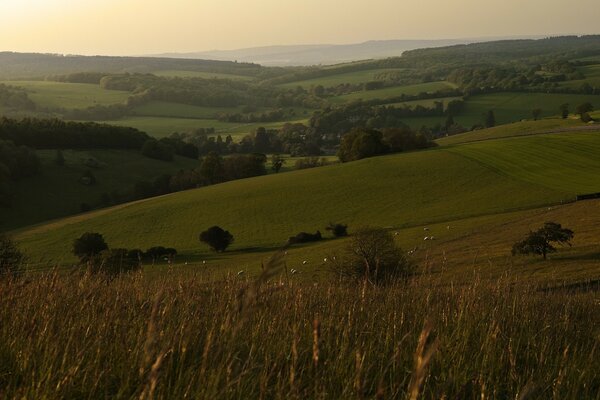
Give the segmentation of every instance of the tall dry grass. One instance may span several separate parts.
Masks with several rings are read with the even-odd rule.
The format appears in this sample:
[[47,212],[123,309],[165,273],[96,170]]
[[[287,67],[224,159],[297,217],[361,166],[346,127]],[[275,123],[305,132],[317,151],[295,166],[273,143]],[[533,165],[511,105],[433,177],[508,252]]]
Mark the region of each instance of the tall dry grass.
[[328,282],[302,282],[276,276],[258,282],[233,277],[215,281],[213,277],[172,273],[152,278],[139,273],[108,280],[92,276],[38,275],[0,282],[0,398],[55,399],[125,398],[156,399],[379,398],[424,399],[600,399],[600,308],[598,292],[584,285],[576,290],[546,290],[506,279],[494,282],[479,281],[475,276],[470,284],[454,285],[429,275],[384,287]]

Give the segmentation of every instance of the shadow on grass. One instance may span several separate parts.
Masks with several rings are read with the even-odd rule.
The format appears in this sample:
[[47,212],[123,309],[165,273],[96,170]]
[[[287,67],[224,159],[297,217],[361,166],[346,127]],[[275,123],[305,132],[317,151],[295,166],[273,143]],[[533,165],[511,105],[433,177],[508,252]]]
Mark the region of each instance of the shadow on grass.
[[559,285],[540,289],[541,292],[565,292],[569,293],[586,292],[596,292],[600,291],[600,279],[595,279],[593,280],[589,280]]

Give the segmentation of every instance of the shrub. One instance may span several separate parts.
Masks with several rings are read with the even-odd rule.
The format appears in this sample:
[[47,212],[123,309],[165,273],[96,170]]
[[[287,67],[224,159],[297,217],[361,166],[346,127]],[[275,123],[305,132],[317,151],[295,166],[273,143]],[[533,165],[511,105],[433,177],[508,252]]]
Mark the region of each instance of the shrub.
[[168,248],[161,246],[155,246],[148,249],[143,253],[143,257],[151,259],[153,263],[158,259],[163,258],[161,257],[166,257],[170,259],[174,257],[177,253],[177,250],[173,248]]
[[331,231],[334,236],[337,237],[342,237],[347,236],[347,225],[336,223],[330,223],[326,229],[326,230]]
[[353,236],[342,255],[331,258],[333,272],[342,277],[360,280],[365,279],[373,283],[383,283],[405,277],[413,271],[414,267],[410,261],[406,258],[401,248],[395,243],[392,235],[386,229],[367,227],[358,230]]
[[6,275],[11,275],[17,273],[20,269],[21,264],[24,260],[24,256],[23,254],[12,240],[12,239],[4,234],[0,234],[0,278]]
[[90,258],[88,265],[91,273],[103,273],[109,275],[117,275],[121,273],[125,273],[137,270],[141,267],[140,261],[137,257],[132,257],[127,249],[119,248],[115,249],[107,249]]
[[318,231],[314,234],[306,233],[307,232],[302,232],[296,235],[289,238],[288,240],[288,244],[296,244],[313,242],[322,240],[322,236],[320,231]]
[[219,252],[224,252],[227,248],[233,242],[234,238],[230,233],[231,232],[225,230],[218,226],[213,226],[207,230],[202,232],[199,237],[200,241],[205,243],[209,245],[214,251]]
[[82,235],[74,241],[73,246],[73,252],[82,262],[90,260],[92,257],[97,255],[103,251],[108,250],[108,246],[104,239],[102,235],[98,233],[88,232]]

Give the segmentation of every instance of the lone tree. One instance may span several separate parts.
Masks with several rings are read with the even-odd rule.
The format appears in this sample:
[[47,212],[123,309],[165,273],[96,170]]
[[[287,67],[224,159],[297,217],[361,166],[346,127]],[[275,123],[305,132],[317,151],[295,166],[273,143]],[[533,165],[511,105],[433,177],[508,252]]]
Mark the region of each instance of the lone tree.
[[580,118],[583,122],[587,122],[591,121],[591,118],[588,113],[594,110],[594,108],[592,104],[588,102],[586,103],[581,104],[576,108],[576,112],[580,117]]
[[338,257],[331,257],[331,268],[338,276],[361,280],[366,280],[372,283],[387,283],[405,277],[413,271],[413,264],[405,256],[401,248],[397,246],[392,235],[387,230],[380,228],[366,227],[356,231],[346,248],[345,253]]
[[15,243],[11,239],[11,238],[3,234],[0,234],[0,278],[6,275],[11,275],[17,273],[19,270],[20,266],[24,259],[24,256],[17,247]]
[[98,233],[87,232],[82,235],[74,241],[73,246],[73,254],[79,257],[82,262],[89,261],[93,256],[97,255],[103,251],[108,249],[108,246],[104,239],[102,235]]
[[495,114],[494,114],[493,110],[489,110],[485,116],[485,127],[488,128],[494,127],[496,124]]
[[561,224],[553,222],[546,222],[543,227],[534,232],[530,232],[526,238],[522,241],[515,243],[512,250],[512,255],[521,254],[531,254],[542,255],[544,260],[548,259],[546,254],[556,252],[557,250],[553,245],[554,242],[563,245],[570,245],[570,240],[574,237],[574,232],[571,230],[566,228],[562,228]]
[[208,244],[214,251],[219,252],[224,252],[231,243],[233,242],[234,238],[230,233],[231,232],[225,230],[218,226],[214,226],[201,233],[199,238],[201,242]]
[[561,115],[563,119],[567,119],[569,115],[569,109],[570,105],[567,103],[560,105],[560,109]]
[[329,224],[326,228],[326,230],[330,231],[336,237],[342,237],[347,236],[347,225],[339,223],[329,223]]

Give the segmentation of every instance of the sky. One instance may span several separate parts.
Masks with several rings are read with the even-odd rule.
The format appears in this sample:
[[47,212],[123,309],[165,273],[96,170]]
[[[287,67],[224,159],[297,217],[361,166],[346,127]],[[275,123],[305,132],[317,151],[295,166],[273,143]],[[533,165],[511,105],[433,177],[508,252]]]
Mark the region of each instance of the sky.
[[0,51],[38,52],[70,54],[137,55],[170,52],[184,52],[233,49],[272,45],[357,43],[369,40],[474,38],[527,35],[600,34],[600,8],[597,0],[307,0],[0,0]]

